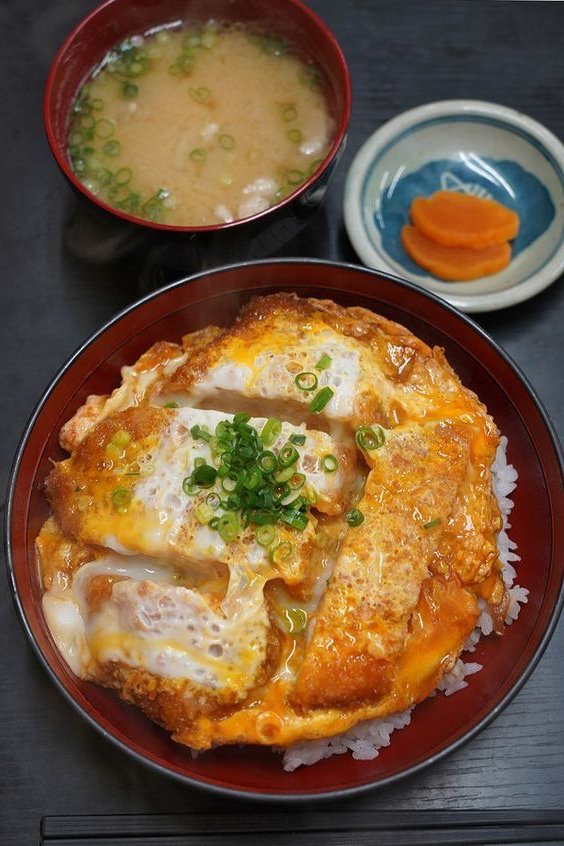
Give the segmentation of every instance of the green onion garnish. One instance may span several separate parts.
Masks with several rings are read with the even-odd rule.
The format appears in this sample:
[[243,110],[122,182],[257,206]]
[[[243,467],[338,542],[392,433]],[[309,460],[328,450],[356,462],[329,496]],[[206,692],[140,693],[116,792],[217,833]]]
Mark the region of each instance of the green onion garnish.
[[296,463],[299,457],[298,452],[292,444],[288,443],[280,450],[278,457],[278,466],[283,469],[287,468]]
[[120,152],[121,148],[121,143],[117,140],[114,139],[106,142],[103,147],[103,154],[113,157],[117,156]]
[[288,485],[291,491],[299,491],[304,485],[306,481],[306,476],[302,473],[294,473],[288,480]]
[[119,169],[116,173],[114,178],[117,185],[123,186],[128,184],[132,177],[132,173],[131,168],[125,167]]
[[196,162],[204,162],[207,158],[207,154],[205,150],[201,148],[195,148],[191,150],[189,155],[190,159]]
[[316,389],[318,385],[318,380],[316,375],[310,371],[303,371],[297,375],[294,380],[297,387],[301,390],[308,391],[312,391]]
[[359,447],[369,451],[378,449],[382,447],[386,439],[384,429],[380,426],[374,427],[365,426],[358,429],[356,433],[356,441]]
[[126,510],[132,500],[132,492],[126,488],[118,487],[112,492],[111,499],[113,507],[119,511]]
[[111,439],[111,443],[120,448],[127,446],[131,441],[131,434],[125,430],[117,430],[114,434]]
[[180,404],[176,401],[172,401],[165,403],[163,407],[165,408],[176,409],[180,408]]
[[215,511],[220,506],[221,500],[218,494],[212,491],[206,498],[206,503],[211,509]]
[[265,447],[271,446],[279,436],[282,430],[282,426],[281,421],[276,418],[269,418],[266,422],[261,432],[260,437]]
[[270,558],[273,563],[278,564],[285,562],[290,558],[293,552],[293,545],[287,541],[283,541],[274,547],[271,551]]
[[287,134],[288,139],[294,143],[300,143],[303,138],[302,132],[298,128],[294,128],[289,130]]
[[104,105],[104,101],[100,98],[95,98],[91,100],[91,105],[94,110],[99,111],[103,109]]
[[219,136],[219,143],[222,148],[226,150],[230,150],[234,148],[235,144],[235,140],[232,135],[227,134],[223,134]]
[[280,520],[301,531],[305,529],[309,521],[308,515],[301,511],[295,510],[290,510],[282,512]]
[[195,467],[191,479],[193,485],[204,488],[210,488],[215,483],[217,476],[217,471],[215,467],[206,464]]
[[276,537],[276,531],[273,525],[262,525],[257,528],[255,533],[257,541],[261,546],[266,547],[270,546],[274,541]]
[[230,542],[234,540],[238,537],[240,530],[240,524],[236,515],[232,512],[224,514],[219,518],[217,529],[222,539],[226,542]]
[[189,476],[184,478],[182,484],[182,488],[185,494],[189,496],[193,496],[196,491],[196,487],[193,485],[191,476]]
[[437,526],[441,523],[441,519],[440,518],[436,518],[424,524],[423,523],[423,528],[427,530],[433,528]]
[[317,414],[323,411],[334,395],[334,391],[328,387],[324,387],[318,392],[310,403],[309,408],[312,413]]
[[96,177],[101,186],[105,186],[109,185],[112,181],[113,175],[111,171],[105,168],[100,168],[96,173]]
[[285,609],[284,614],[284,620],[287,626],[288,633],[293,634],[297,634],[303,632],[307,626],[308,616],[306,611],[301,608],[291,608],[289,609]]
[[306,436],[302,434],[293,434],[289,436],[289,441],[297,446],[303,446],[306,442]]
[[297,110],[292,106],[287,106],[283,111],[282,115],[285,122],[291,122],[297,118]]
[[190,94],[195,101],[200,104],[204,103],[210,98],[211,94],[210,90],[205,87],[201,87],[197,89],[191,88],[190,90]]
[[336,471],[338,467],[338,460],[335,455],[331,454],[327,454],[322,457],[321,462],[322,468],[324,472],[328,473],[332,473]]
[[290,170],[287,174],[287,180],[290,185],[298,185],[304,181],[304,174],[299,170]]
[[123,96],[127,99],[133,99],[137,97],[139,92],[139,88],[136,84],[126,81],[122,85],[122,92]]
[[323,371],[329,368],[332,362],[331,357],[327,354],[323,354],[315,366],[315,369]]
[[212,437],[210,433],[205,430],[204,428],[197,424],[196,424],[190,428],[190,432],[194,440],[201,440],[209,443]]
[[199,522],[205,525],[214,517],[214,510],[206,503],[201,503],[195,511],[195,515]]
[[363,522],[365,518],[364,514],[361,510],[357,508],[353,508],[347,513],[346,518],[348,524],[352,527],[356,527],[360,526]]
[[115,128],[115,124],[111,121],[102,117],[101,119],[96,122],[95,129],[95,135],[100,138],[105,139],[109,138],[113,133]]
[[264,473],[271,474],[276,469],[277,465],[277,461],[276,457],[273,453],[269,451],[265,451],[259,456],[258,461],[258,465]]

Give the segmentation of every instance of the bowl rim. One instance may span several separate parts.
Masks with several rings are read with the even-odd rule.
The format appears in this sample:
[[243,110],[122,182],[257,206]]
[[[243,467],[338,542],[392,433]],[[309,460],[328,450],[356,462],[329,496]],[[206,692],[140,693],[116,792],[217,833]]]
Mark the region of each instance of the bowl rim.
[[[472,116],[499,119],[509,127],[517,127],[538,141],[540,145],[550,153],[560,170],[560,177],[564,182],[564,144],[541,123],[528,116],[509,107],[487,101],[463,99],[430,102],[406,111],[389,120],[369,135],[355,155],[346,177],[343,201],[343,209],[346,230],[356,253],[367,266],[375,268],[381,267],[386,271],[394,274],[398,271],[389,263],[385,252],[376,250],[366,233],[360,199],[365,176],[376,154],[397,135],[430,118]],[[425,279],[410,281],[419,287],[442,298],[462,311],[475,313],[498,310],[524,301],[540,292],[556,281],[564,271],[564,238],[548,262],[525,279],[502,290],[478,294],[450,294],[446,291],[439,294],[427,288]]]
[[404,288],[431,299],[473,330],[515,374],[527,390],[546,430],[553,448],[561,479],[564,483],[564,453],[553,424],[541,400],[523,371],[490,335],[470,318],[436,295],[396,276],[352,263],[313,258],[296,258],[292,257],[233,263],[202,271],[171,283],[136,300],[108,320],[76,349],[51,379],[25,425],[12,465],[9,477],[4,522],[4,547],[10,592],[22,627],[40,663],[65,699],[89,724],[116,747],[137,761],[157,772],[181,783],[220,795],[250,800],[280,803],[333,799],[347,797],[390,786],[429,767],[463,746],[492,722],[517,694],[538,664],[554,632],[564,605],[564,573],[548,623],[524,671],[498,703],[474,726],[462,736],[426,759],[399,772],[376,781],[350,787],[324,791],[274,793],[240,789],[218,784],[212,780],[179,773],[139,753],[106,729],[77,702],[66,688],[37,644],[17,590],[11,538],[14,499],[21,462],[35,424],[62,376],[74,366],[88,347],[114,325],[142,306],[173,289],[190,285],[193,281],[212,274],[221,274],[254,266],[267,266],[272,264],[316,266],[321,269],[328,266],[345,271],[360,272],[368,276],[381,277]]
[[321,165],[309,178],[276,204],[250,216],[223,223],[197,226],[188,226],[165,224],[136,217],[112,206],[90,192],[76,176],[64,152],[57,142],[51,116],[51,103],[56,92],[55,79],[57,72],[74,40],[83,30],[87,29],[100,12],[121,0],[104,0],[76,24],[58,49],[51,64],[45,85],[43,97],[43,118],[44,128],[51,151],[64,176],[85,198],[113,216],[146,229],[191,235],[208,232],[212,233],[231,229],[255,222],[287,206],[315,185],[335,161],[339,151],[346,139],[351,113],[352,91],[350,73],[344,54],[336,38],[326,23],[301,0],[283,0],[290,6],[297,8],[309,18],[335,53],[344,82],[344,101],[343,110],[333,142]]

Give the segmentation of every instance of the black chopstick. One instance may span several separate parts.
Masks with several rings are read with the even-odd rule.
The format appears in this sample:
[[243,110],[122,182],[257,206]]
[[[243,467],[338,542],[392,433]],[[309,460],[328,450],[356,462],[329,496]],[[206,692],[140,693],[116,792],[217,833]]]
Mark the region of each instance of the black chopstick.
[[268,846],[280,846],[294,842],[300,846],[341,846],[350,842],[358,846],[445,846],[463,846],[491,844],[543,843],[564,844],[564,810],[414,811],[373,810],[369,811],[316,811],[274,809],[269,812],[258,806],[256,811],[222,814],[76,816],[49,816],[44,818],[41,825],[42,843],[46,846],[195,846],[205,841],[206,846],[263,846],[268,832]]

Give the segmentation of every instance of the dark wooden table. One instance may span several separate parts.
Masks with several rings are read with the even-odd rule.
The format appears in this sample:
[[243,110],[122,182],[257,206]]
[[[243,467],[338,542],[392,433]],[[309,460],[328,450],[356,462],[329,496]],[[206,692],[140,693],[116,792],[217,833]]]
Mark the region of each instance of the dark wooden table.
[[[125,260],[99,264],[70,255],[64,236],[82,211],[54,164],[43,135],[41,105],[43,85],[51,59],[70,27],[94,5],[88,0],[3,0],[0,11],[3,34],[2,117],[3,184],[0,295],[0,394],[3,402],[0,474],[3,490],[22,427],[48,381],[72,351],[100,324],[137,296],[136,267]],[[486,99],[519,109],[537,119],[559,136],[564,136],[564,67],[561,36],[564,20],[563,3],[522,2],[361,0],[311,0],[310,5],[327,21],[343,47],[351,70],[354,96],[348,148],[332,185],[325,209],[284,254],[356,260],[343,228],[341,207],[344,176],[356,150],[372,130],[405,109],[433,100],[463,97]],[[1,681],[0,686],[0,841],[4,846],[37,843],[40,818],[45,814],[180,813],[240,814],[250,804],[206,794],[163,778],[127,758],[81,720],[50,683],[28,646],[15,614],[2,569],[0,592]],[[395,787],[332,804],[346,825],[346,813],[380,809],[495,808],[555,808],[564,805],[564,620],[536,670],[510,706],[479,737],[437,765]],[[533,383],[561,435],[564,431],[563,355],[564,351],[564,286],[558,282],[536,298],[520,306],[479,317],[479,321],[515,359]]]

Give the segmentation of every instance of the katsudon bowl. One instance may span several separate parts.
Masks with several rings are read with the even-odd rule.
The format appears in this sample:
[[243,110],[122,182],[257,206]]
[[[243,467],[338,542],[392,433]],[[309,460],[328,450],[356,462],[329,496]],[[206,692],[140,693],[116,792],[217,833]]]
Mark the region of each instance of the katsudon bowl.
[[[14,463],[9,490],[6,532],[8,567],[15,603],[28,638],[41,664],[62,694],[87,721],[118,748],[157,771],[189,784],[244,797],[279,799],[313,799],[347,794],[389,784],[424,768],[464,744],[492,720],[520,689],[537,663],[555,627],[563,599],[564,553],[564,495],[562,458],[552,428],[536,396],[519,370],[482,330],[440,299],[398,279],[354,266],[321,261],[292,259],[233,265],[190,277],[138,301],[104,326],[76,352],[49,385],[26,428]],[[409,726],[393,734],[391,742],[374,760],[354,760],[349,752],[286,773],[280,754],[263,747],[221,747],[193,757],[189,749],[173,742],[166,733],[111,692],[74,676],[59,654],[41,611],[42,592],[33,543],[49,511],[43,484],[53,461],[64,457],[58,443],[59,430],[91,393],[108,393],[118,384],[121,367],[134,361],[148,346],[159,339],[178,340],[182,335],[212,323],[228,325],[250,297],[283,291],[332,300],[346,306],[361,306],[400,323],[428,344],[441,346],[463,382],[480,396],[508,441],[508,458],[519,473],[509,533],[519,548],[518,578],[530,593],[518,619],[501,637],[493,636],[481,639],[472,658],[484,668],[470,679],[467,687],[453,696],[436,695],[415,707]]]
[[[332,175],[344,150],[350,114],[351,92],[348,68],[338,43],[324,22],[299,0],[161,0],[106,0],[79,23],[63,43],[52,64],[45,89],[43,110],[46,135],[57,164],[82,203],[82,214],[94,220],[95,229],[105,233],[111,224],[125,245],[145,243],[163,248],[172,271],[169,278],[176,278],[188,268],[197,269],[223,262],[270,256],[299,233],[322,202]],[[270,33],[292,45],[292,54],[315,70],[316,87],[323,95],[332,129],[327,144],[302,174],[302,180],[289,176],[300,171],[288,171],[288,184],[282,185],[269,206],[234,219],[222,218],[213,223],[193,225],[173,225],[164,219],[150,218],[131,211],[128,200],[110,205],[100,191],[89,190],[73,166],[69,143],[69,124],[79,91],[111,49],[134,36],[168,30],[172,32],[183,24],[203,24],[210,20]],[[95,136],[87,142],[91,153],[98,142],[95,118],[106,112],[93,111],[84,117]],[[181,110],[185,101],[194,105],[187,90],[182,89],[178,105]],[[224,156],[235,157],[233,178],[238,179],[237,146]],[[173,190],[186,176],[184,170],[175,170]],[[131,171],[109,157],[104,169],[118,167]],[[157,142],[163,133],[149,124],[149,129]],[[185,150],[186,167],[204,167],[190,162]],[[244,129],[244,110],[242,106],[238,119]],[[226,173],[217,173],[218,180],[227,180]],[[233,139],[231,135],[220,135],[218,140]],[[145,172],[149,166],[144,160],[140,165]],[[181,83],[190,84],[190,76]],[[261,148],[256,154],[266,155]],[[282,125],[293,127],[295,122]]]

